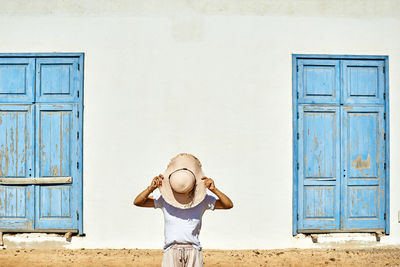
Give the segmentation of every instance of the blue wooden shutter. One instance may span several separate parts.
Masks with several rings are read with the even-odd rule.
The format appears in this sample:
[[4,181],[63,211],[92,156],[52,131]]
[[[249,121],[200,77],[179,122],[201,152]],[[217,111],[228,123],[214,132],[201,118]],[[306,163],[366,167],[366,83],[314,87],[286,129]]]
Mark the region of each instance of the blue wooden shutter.
[[299,198],[299,229],[339,229],[340,225],[340,170],[336,167],[340,165],[340,131],[339,107],[332,107],[308,105],[299,106],[299,134],[298,155],[299,163],[298,178]]
[[76,212],[78,211],[79,198],[77,194],[79,184],[77,180],[79,176],[77,171],[78,153],[77,138],[76,134],[78,130],[77,117],[77,104],[58,104],[56,105],[36,104],[36,130],[37,128],[36,141],[37,146],[36,153],[36,177],[72,177],[72,184],[54,185],[36,185],[36,204],[35,229],[71,229],[76,228],[77,224]]
[[[76,230],[82,231],[82,220],[79,215],[82,208],[82,166],[81,149],[82,135],[81,131],[82,117],[79,113],[82,109],[82,74],[81,65],[83,61],[82,55],[64,55],[56,56],[52,54],[34,56],[30,54],[17,57],[0,56],[0,231],[8,231],[63,230],[67,231]],[[28,179],[18,180],[20,178],[34,178],[43,182],[46,178],[63,177],[72,177],[72,183],[34,184],[36,182]]]
[[36,144],[37,148],[35,158],[36,165],[35,172],[37,177],[72,177],[72,184],[48,185],[35,185],[35,229],[77,229],[78,214],[81,197],[79,193],[81,184],[78,169],[80,152],[78,143],[79,121],[78,115],[79,91],[79,59],[75,57],[53,57],[49,58],[37,58],[36,63]]
[[384,221],[384,211],[385,205],[384,201],[385,189],[385,168],[384,164],[385,158],[384,123],[384,108],[381,106],[370,107],[366,106],[358,107],[343,107],[342,145],[343,177],[342,181],[343,195],[343,203],[342,207],[343,221],[343,230],[374,229],[384,231],[385,226]]
[[347,57],[334,56],[329,59],[311,57],[298,59],[294,70],[297,74],[295,77],[296,93],[294,97],[297,113],[297,141],[295,146],[297,163],[297,187],[294,191],[297,195],[297,217],[295,229],[299,232],[329,232],[339,231],[389,232],[387,215],[388,211],[386,190],[388,186],[386,163],[387,156],[386,137],[386,101],[385,61],[376,57],[351,59]]
[[[27,178],[31,177],[33,167],[33,146],[34,148],[32,107],[29,105],[8,105],[0,104],[0,179]],[[34,196],[33,186],[29,185],[0,185],[0,231],[3,229],[22,229],[33,230],[33,218]]]

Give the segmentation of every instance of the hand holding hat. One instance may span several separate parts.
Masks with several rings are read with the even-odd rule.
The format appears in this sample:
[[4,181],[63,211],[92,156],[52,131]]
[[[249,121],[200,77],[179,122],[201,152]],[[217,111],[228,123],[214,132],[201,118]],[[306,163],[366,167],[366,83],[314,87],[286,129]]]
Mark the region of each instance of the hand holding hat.
[[164,178],[165,177],[161,174],[157,175],[159,176],[154,177],[152,181],[150,186],[149,187],[152,193],[155,189],[156,189],[160,187],[162,185],[162,181]]
[[211,191],[215,190],[216,186],[215,188],[215,184],[213,180],[214,179],[209,178],[205,176],[204,176],[200,179],[204,181],[204,183],[205,187],[209,189]]

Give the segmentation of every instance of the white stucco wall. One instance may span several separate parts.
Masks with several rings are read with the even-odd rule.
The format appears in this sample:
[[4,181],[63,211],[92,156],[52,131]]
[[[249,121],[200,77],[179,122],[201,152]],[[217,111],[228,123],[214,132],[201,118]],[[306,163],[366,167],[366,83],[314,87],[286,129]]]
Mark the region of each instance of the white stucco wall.
[[[132,206],[133,198],[150,183],[152,177],[163,172],[170,158],[180,152],[194,153],[202,161],[206,175],[215,179],[216,185],[232,199],[235,205],[232,210],[208,212],[203,219],[203,227],[200,238],[204,247],[225,249],[254,248],[314,247],[310,239],[292,237],[292,66],[291,53],[333,54],[388,55],[390,76],[391,158],[391,235],[383,238],[381,244],[400,244],[400,225],[397,220],[400,207],[400,141],[400,56],[400,1],[394,1],[251,1],[66,1],[37,1],[26,3],[18,1],[1,1],[0,20],[0,52],[85,52],[84,88],[84,230],[86,237],[73,239],[69,247],[161,248],[163,243],[163,220],[161,211]],[[369,239],[362,234],[354,239]]]

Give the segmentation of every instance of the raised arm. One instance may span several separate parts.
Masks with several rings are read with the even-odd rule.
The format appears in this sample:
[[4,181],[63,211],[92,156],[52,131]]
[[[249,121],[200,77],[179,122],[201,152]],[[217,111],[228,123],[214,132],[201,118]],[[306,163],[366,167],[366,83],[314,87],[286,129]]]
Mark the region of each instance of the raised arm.
[[134,205],[142,207],[154,207],[154,200],[151,196],[149,197],[150,194],[162,184],[162,181],[164,177],[160,173],[160,175],[155,177],[152,181],[151,185],[149,186],[136,197],[133,203],[134,203]]
[[213,179],[205,177],[200,178],[203,180],[204,180],[205,186],[218,197],[218,198],[215,204],[215,209],[231,209],[233,206],[233,204],[229,197],[227,196],[218,189],[215,186]]

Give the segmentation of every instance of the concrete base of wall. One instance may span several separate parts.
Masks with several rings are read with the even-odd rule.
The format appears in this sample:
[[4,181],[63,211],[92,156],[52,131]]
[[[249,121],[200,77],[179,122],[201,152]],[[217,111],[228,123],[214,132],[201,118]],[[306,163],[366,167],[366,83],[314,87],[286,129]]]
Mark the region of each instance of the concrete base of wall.
[[[353,234],[349,233],[337,233],[333,234],[315,234],[311,235],[301,234],[293,237],[294,241],[291,247],[286,248],[333,248],[358,248],[356,249],[364,248],[381,247],[391,245],[395,245],[390,242],[390,238],[387,236],[381,236],[380,242],[378,242],[375,234],[371,233],[357,233]],[[4,233],[3,238],[4,244],[0,248],[14,248],[37,249],[58,249],[62,248],[67,249],[71,249],[88,248],[86,237],[76,236],[67,236],[63,234],[28,233],[24,234],[12,234]],[[100,246],[97,248],[101,248],[104,246]]]

